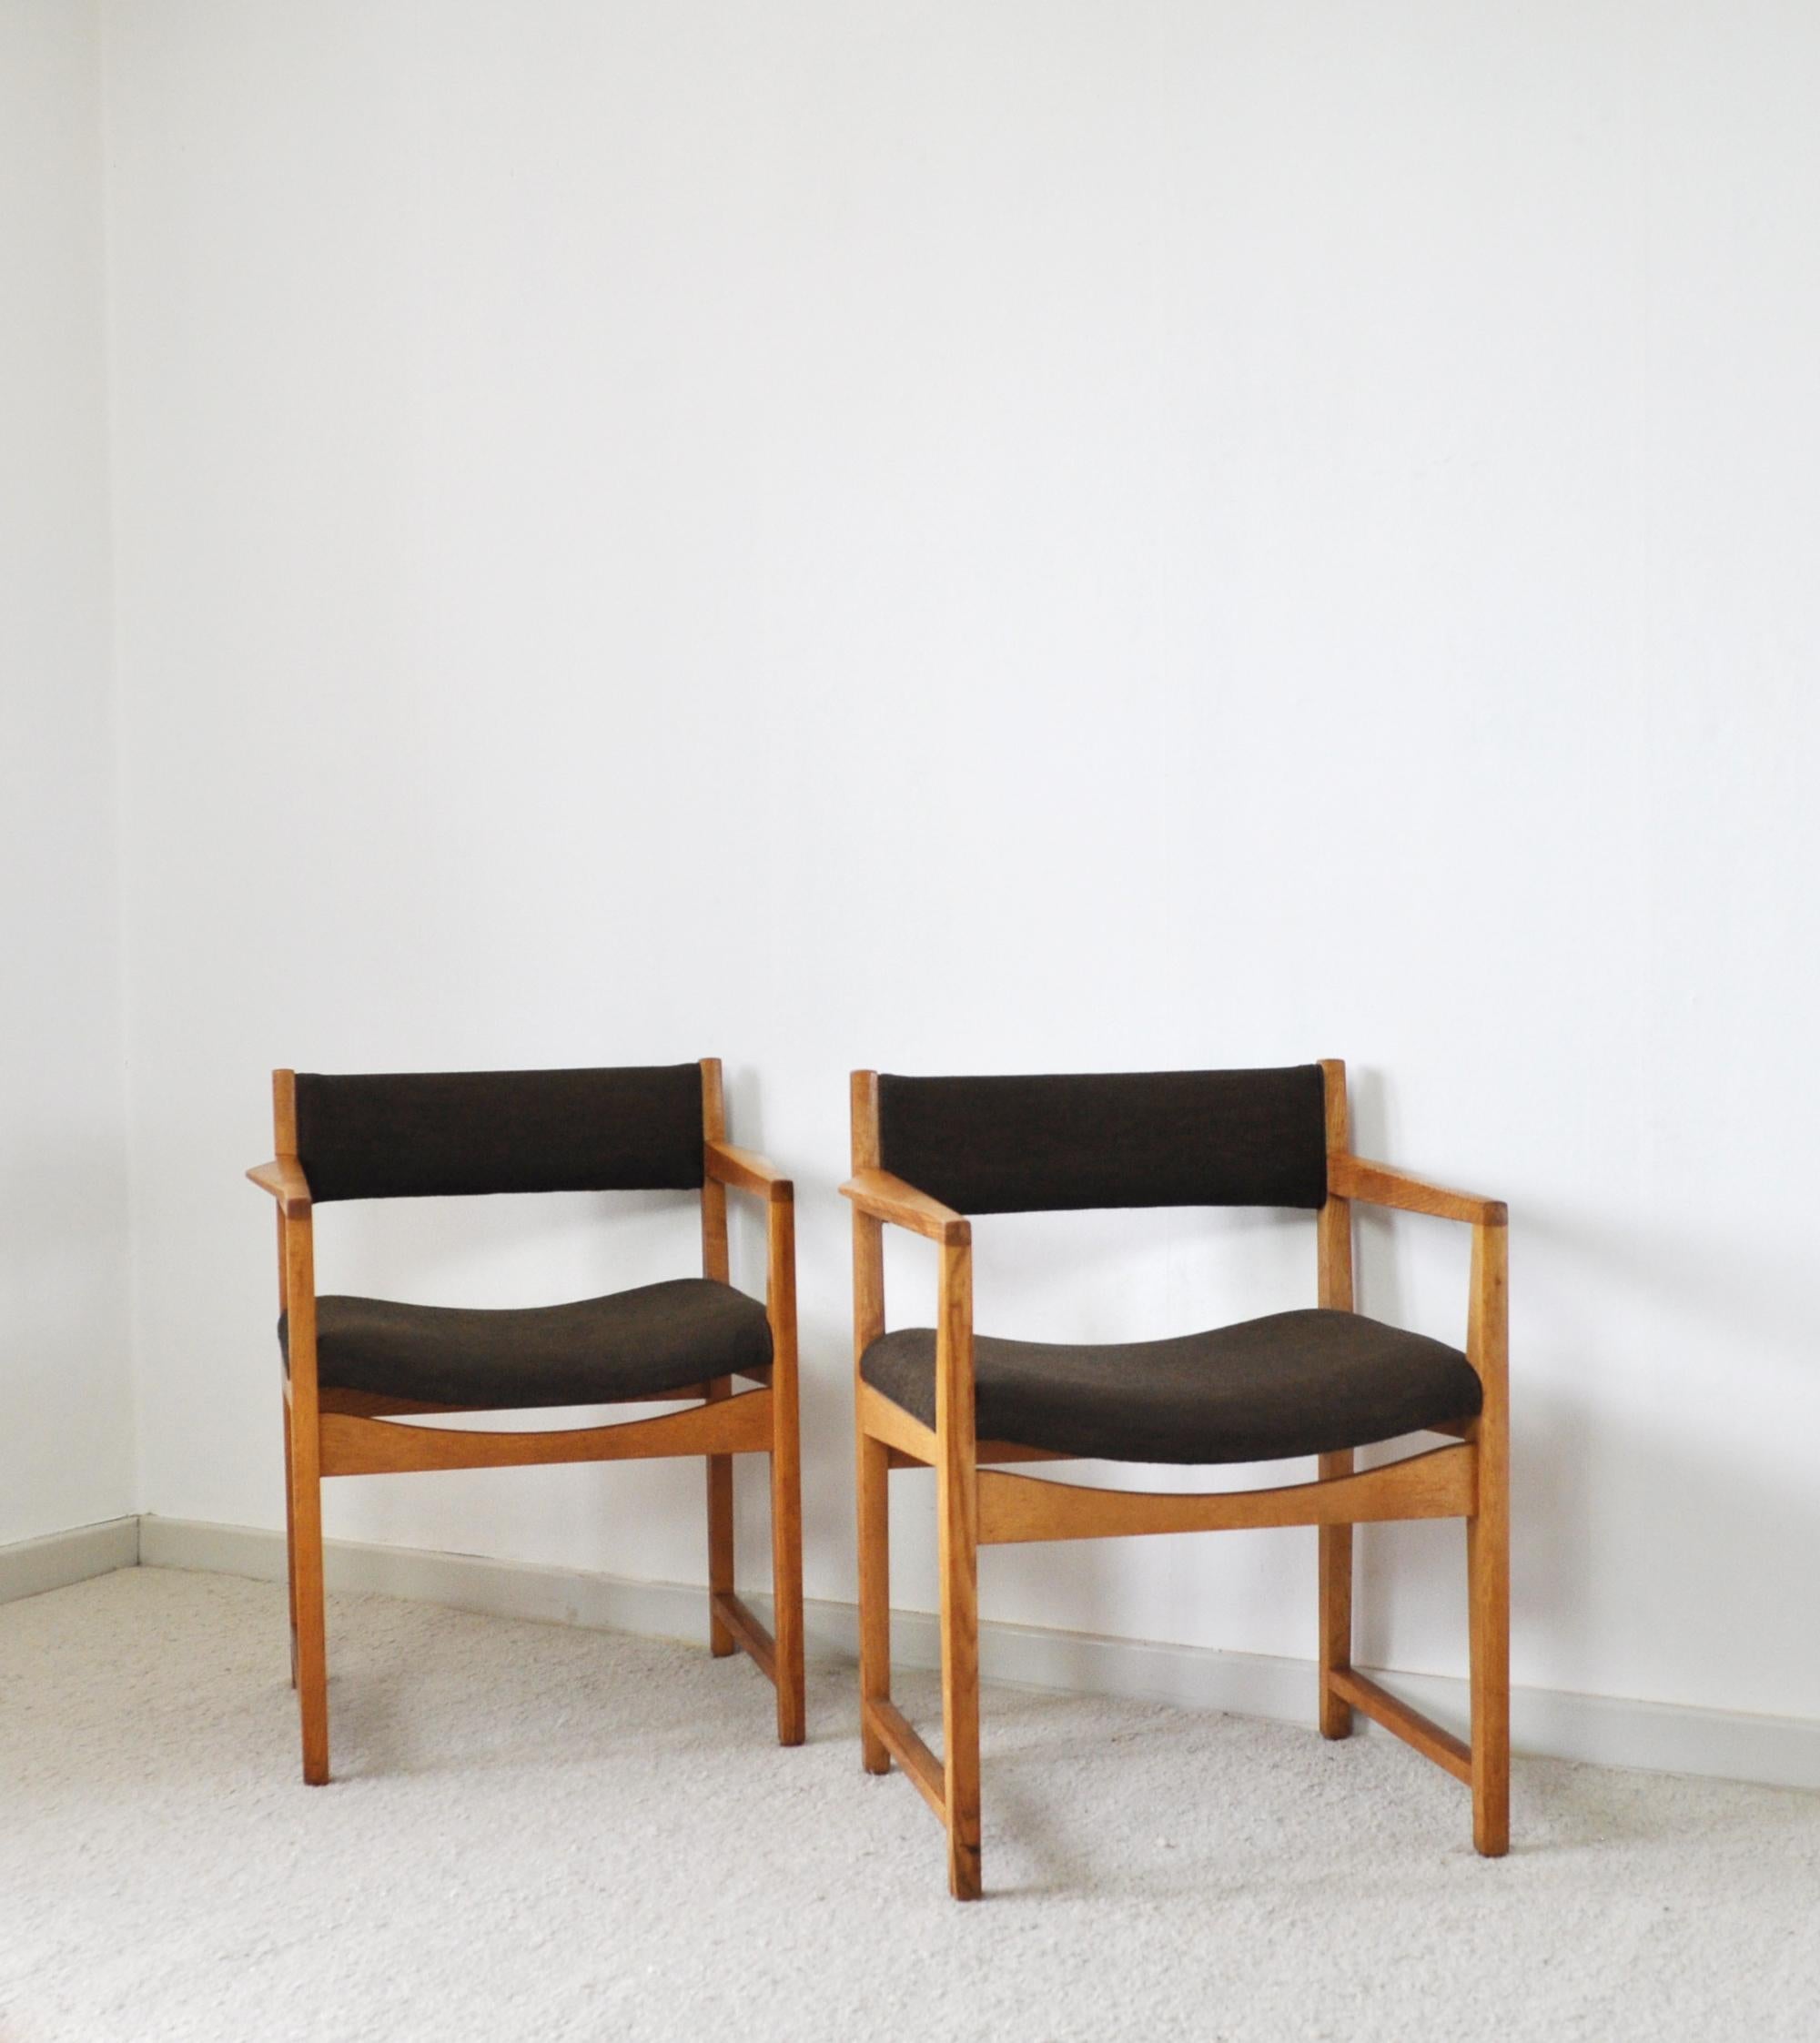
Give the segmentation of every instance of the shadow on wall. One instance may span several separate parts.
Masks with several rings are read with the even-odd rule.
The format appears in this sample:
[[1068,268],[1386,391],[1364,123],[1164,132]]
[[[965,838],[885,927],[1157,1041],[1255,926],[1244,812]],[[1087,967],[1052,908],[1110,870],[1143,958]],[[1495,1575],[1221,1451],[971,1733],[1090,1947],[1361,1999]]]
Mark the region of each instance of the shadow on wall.
[[[1777,1411],[1810,1409],[1820,1353],[1795,1335],[1809,1310],[1803,1273],[1733,1233],[1613,1225],[1606,1218],[1522,1203],[1513,1214],[1512,1358],[1513,1664],[1520,1683],[1773,1714],[1820,1716],[1820,1655],[1812,1629],[1787,1622],[1808,1591],[1803,1557],[1820,1550],[1820,1493],[1802,1472],[1795,1442],[1774,1430]],[[1439,1673],[1464,1673],[1464,1567],[1459,1527],[1443,1523],[1362,1529],[1356,1653],[1361,1662]],[[1411,1302],[1440,1294],[1393,1220],[1366,1214],[1359,1224],[1361,1309],[1397,1323],[1422,1324]],[[1460,1650],[1442,1664],[1402,1651],[1418,1605],[1444,1609]],[[1363,1459],[1387,1461],[1400,1450],[1390,1446]]]

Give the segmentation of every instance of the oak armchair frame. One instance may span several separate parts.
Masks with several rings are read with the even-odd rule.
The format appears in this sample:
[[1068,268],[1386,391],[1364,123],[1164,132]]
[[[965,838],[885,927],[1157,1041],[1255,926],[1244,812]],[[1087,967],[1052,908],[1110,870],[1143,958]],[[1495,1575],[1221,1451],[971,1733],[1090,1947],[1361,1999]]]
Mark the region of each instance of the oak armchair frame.
[[[1509,1842],[1507,1209],[1502,1202],[1452,1190],[1351,1154],[1345,1065],[1323,1059],[1328,1195],[1317,1216],[1319,1304],[1354,1310],[1351,1205],[1365,1203],[1458,1221],[1472,1228],[1466,1355],[1482,1387],[1481,1414],[1457,1427],[1433,1428],[1455,1441],[1360,1472],[1354,1449],[1320,1455],[1316,1481],[1239,1492],[1156,1494],[1073,1485],[1005,1472],[999,1465],[1068,1456],[976,1436],[971,1220],[880,1168],[878,1073],[852,1075],[853,1176],[841,1188],[853,1205],[862,1759],[868,1773],[885,1774],[895,1758],[946,1828],[950,1893],[976,1899],[981,1885],[977,1616],[977,1549],[997,1543],[1263,1526],[1319,1527],[1319,1729],[1329,1740],[1348,1737],[1359,1709],[1471,1788],[1475,1849],[1485,1856],[1502,1856]],[[1465,1519],[1470,1603],[1471,1744],[1464,1743],[1352,1667],[1353,1524],[1442,1516]],[[945,1759],[939,1760],[891,1700],[887,1478],[894,1468],[932,1466],[936,1473]],[[935,1427],[932,1431],[860,1378],[859,1359],[885,1329],[883,1227],[894,1224],[935,1244],[939,1255]]]
[[[722,1066],[715,1058],[701,1060],[703,1147],[701,1221],[703,1277],[730,1283],[726,1194],[730,1189],[762,1200],[767,1215],[767,1311],[774,1358],[756,1388],[735,1392],[728,1376],[621,1402],[701,1401],[685,1410],[611,1425],[531,1431],[463,1431],[418,1422],[439,1412],[510,1408],[428,1403],[318,1384],[312,1197],[298,1149],[295,1072],[273,1072],[275,1158],[245,1173],[277,1200],[279,1303],[289,1331],[283,1382],[285,1465],[292,1681],[299,1698],[304,1781],[320,1785],[329,1779],[320,1482],[346,1475],[703,1455],[706,1461],[710,1651],[719,1658],[743,1648],[774,1685],[778,1743],[800,1745],[804,1736],[802,1530],[793,1183],[762,1157],[726,1142]],[[770,1455],[775,1637],[735,1593],[733,1456],[754,1451]]]

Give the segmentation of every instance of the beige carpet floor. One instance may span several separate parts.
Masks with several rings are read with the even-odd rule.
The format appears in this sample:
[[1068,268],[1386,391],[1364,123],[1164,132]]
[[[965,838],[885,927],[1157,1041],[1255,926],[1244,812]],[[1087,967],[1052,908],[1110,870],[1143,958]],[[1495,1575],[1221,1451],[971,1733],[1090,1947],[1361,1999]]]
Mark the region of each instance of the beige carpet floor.
[[[986,1902],[949,1903],[939,1829],[904,1778],[868,1779],[858,1767],[851,1669],[813,1670],[810,1744],[789,1753],[773,1744],[769,1691],[748,1662],[638,1637],[498,1620],[370,1596],[336,1599],[330,1615],[335,1785],[298,1785],[281,1590],[238,1579],[135,1569],[0,1608],[0,2034],[7,2043],[364,2043],[364,2039],[1802,2039],[1820,2038],[1820,1796],[1538,1762],[1519,1765],[1513,1856],[1493,1865],[1472,1856],[1465,1791],[1378,1732],[1334,1747],[1295,1728],[1132,1703],[995,1691],[986,1699]],[[902,1683],[905,1704],[933,1727],[933,1684]]]

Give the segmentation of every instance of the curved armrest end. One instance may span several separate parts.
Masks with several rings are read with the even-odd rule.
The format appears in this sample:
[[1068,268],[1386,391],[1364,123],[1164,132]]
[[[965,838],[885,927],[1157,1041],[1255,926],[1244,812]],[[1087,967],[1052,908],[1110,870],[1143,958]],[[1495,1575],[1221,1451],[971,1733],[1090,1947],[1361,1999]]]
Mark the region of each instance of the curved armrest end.
[[248,1179],[278,1198],[282,1215],[288,1219],[308,1219],[311,1212],[312,1200],[307,1179],[300,1165],[295,1158],[278,1158],[248,1168],[245,1174]]
[[794,1203],[794,1182],[762,1155],[711,1137],[704,1144],[704,1171],[710,1180],[774,1203]]
[[971,1241],[971,1220],[894,1175],[878,1168],[860,1168],[839,1189],[867,1217],[894,1224],[947,1248],[969,1246]]

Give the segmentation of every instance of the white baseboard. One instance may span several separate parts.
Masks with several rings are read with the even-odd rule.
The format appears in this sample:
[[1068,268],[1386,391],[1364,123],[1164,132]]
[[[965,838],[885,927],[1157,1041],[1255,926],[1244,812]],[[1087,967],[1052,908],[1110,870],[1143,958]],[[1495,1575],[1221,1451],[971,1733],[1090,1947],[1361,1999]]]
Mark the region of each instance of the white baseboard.
[[0,1604],[66,1586],[95,1576],[139,1564],[139,1517],[126,1516],[56,1532],[0,1547]]
[[[1820,1790],[1820,1723],[1522,1687],[1512,1695],[1512,1739],[1518,1752],[1601,1765]],[[990,1623],[981,1624],[981,1666],[986,1680],[1039,1689],[1122,1696],[1313,1725],[1316,1675],[1313,1662]],[[484,1558],[352,1542],[329,1542],[324,1570],[332,1590],[376,1592],[498,1615],[697,1640],[706,1637],[706,1590]],[[283,1580],[285,1542],[278,1532],[147,1515],[139,1523],[136,1554],[143,1564]],[[1373,1670],[1402,1697],[1463,1736],[1468,1727],[1467,1684],[1462,1679]],[[850,1663],[857,1659],[857,1611],[847,1603],[811,1600],[804,1613],[808,1649],[813,1657]],[[939,1666],[937,1621],[929,1613],[897,1612],[893,1618],[894,1663],[916,1669]],[[769,1599],[753,1593],[748,1599],[768,1623]]]

